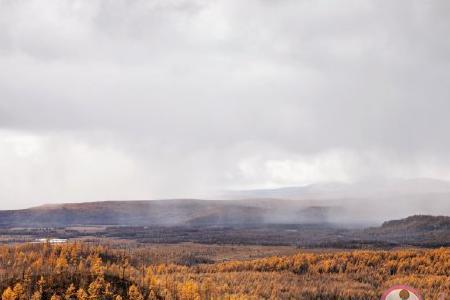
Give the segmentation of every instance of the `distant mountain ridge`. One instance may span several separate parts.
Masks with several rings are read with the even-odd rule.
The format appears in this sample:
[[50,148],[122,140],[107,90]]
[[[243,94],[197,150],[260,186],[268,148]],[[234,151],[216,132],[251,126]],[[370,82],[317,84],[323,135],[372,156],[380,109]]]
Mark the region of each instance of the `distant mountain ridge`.
[[323,207],[317,208],[305,206],[302,202],[278,200],[232,200],[228,201],[218,200],[177,199],[173,200],[123,201],[114,201],[94,202],[51,205],[45,205],[28,209],[18,210],[0,211],[0,227],[21,227],[28,226],[35,227],[81,225],[125,225],[136,226],[147,225],[160,225],[164,226],[177,225],[228,225],[282,223],[318,223],[329,222],[335,208],[331,207]]
[[358,197],[364,197],[376,194],[404,195],[417,194],[450,193],[450,182],[438,179],[424,178],[415,178],[411,179],[378,180],[372,181],[363,181],[351,183],[335,182],[316,183],[314,184],[267,189],[239,190],[229,191],[224,193],[223,197],[236,199],[241,198],[275,198],[286,199],[319,198],[325,198]]
[[300,187],[289,187],[280,189],[244,191],[228,197],[233,200],[210,200],[188,199],[134,201],[111,201],[44,205],[27,209],[0,211],[0,227],[41,226],[94,225],[160,225],[164,226],[181,225],[222,225],[245,224],[288,224],[321,223],[374,225],[380,224],[384,221],[404,218],[413,215],[450,215],[450,182],[430,179],[412,179],[410,180],[380,181],[374,183],[364,182],[351,184],[333,183],[317,184]]
[[227,192],[223,195],[223,199],[286,199],[303,201],[311,206],[329,206],[342,208],[341,219],[352,220],[356,222],[379,223],[387,220],[403,218],[407,216],[420,214],[433,215],[450,215],[450,182],[441,180],[426,178],[417,178],[413,179],[378,180],[370,181],[363,181],[352,183],[342,183],[338,182],[320,183],[295,187],[288,187],[273,189],[265,189],[234,191]]

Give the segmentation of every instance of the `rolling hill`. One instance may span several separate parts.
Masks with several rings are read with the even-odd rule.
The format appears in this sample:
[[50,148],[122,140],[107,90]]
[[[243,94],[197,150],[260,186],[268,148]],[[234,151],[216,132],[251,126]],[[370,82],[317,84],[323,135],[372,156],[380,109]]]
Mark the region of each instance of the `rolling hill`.
[[357,234],[362,238],[373,241],[378,241],[389,242],[403,245],[426,246],[446,246],[450,245],[450,217],[446,216],[415,215],[399,220],[393,220],[385,222],[379,227],[365,229]]
[[248,200],[237,200],[225,201],[215,200],[176,199],[176,200],[132,201],[114,201],[79,203],[52,205],[47,205],[21,210],[0,211],[0,227],[46,227],[80,225],[120,225],[133,226],[156,225],[168,226],[172,225],[229,225],[283,223],[328,223],[336,208],[328,207],[308,207],[301,202],[285,200],[266,200],[262,201]]

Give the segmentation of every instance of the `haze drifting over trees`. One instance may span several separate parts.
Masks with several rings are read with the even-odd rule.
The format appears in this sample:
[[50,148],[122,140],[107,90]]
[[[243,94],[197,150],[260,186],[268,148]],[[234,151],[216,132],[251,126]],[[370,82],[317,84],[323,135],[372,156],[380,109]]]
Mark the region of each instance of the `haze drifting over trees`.
[[217,190],[242,189],[308,184],[317,182],[426,177],[450,180],[449,110],[450,6],[449,1],[349,1],[344,4],[325,1],[202,0],[140,1],[0,0],[0,197],[3,209],[28,207],[43,203],[201,196]]

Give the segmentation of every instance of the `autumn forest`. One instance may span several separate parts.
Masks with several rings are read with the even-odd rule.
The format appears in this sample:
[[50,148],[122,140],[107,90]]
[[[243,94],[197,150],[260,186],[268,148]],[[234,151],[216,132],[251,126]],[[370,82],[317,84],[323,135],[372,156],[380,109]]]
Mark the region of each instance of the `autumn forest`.
[[383,289],[395,284],[408,284],[419,288],[427,299],[433,299],[441,292],[450,292],[450,249],[446,248],[427,250],[414,249],[400,250],[309,251],[300,249],[278,249],[274,247],[253,247],[233,246],[223,253],[224,247],[194,245],[148,245],[112,244],[72,242],[62,245],[52,245],[48,243],[0,246],[0,287],[2,291],[2,300],[51,299],[83,300],[92,299],[117,300],[177,299],[182,300],[211,299],[379,299]]

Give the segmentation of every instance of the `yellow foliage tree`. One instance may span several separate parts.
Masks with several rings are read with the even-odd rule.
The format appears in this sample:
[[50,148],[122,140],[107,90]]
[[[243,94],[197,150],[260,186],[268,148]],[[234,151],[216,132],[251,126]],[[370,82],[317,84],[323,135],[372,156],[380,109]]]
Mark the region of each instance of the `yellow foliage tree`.
[[194,281],[190,280],[181,285],[180,294],[180,299],[183,300],[200,300],[200,295],[198,286]]
[[88,294],[86,293],[84,289],[80,288],[77,292],[77,300],[88,300],[89,298]]
[[21,283],[17,283],[14,287],[13,290],[16,295],[18,300],[27,300],[27,299],[26,295],[25,290]]
[[2,300],[17,300],[18,298],[16,293],[9,287],[2,293]]
[[76,289],[73,283],[72,283],[66,291],[64,297],[65,300],[71,300],[76,299]]
[[140,292],[137,286],[133,285],[129,287],[128,294],[129,300],[144,300],[144,298]]
[[97,276],[101,276],[104,274],[104,270],[102,262],[102,259],[97,255],[95,255],[90,258],[91,263],[91,267],[90,270],[93,275]]
[[56,265],[55,267],[57,272],[60,273],[67,269],[68,267],[68,262],[65,256],[61,253],[61,254],[56,261]]

